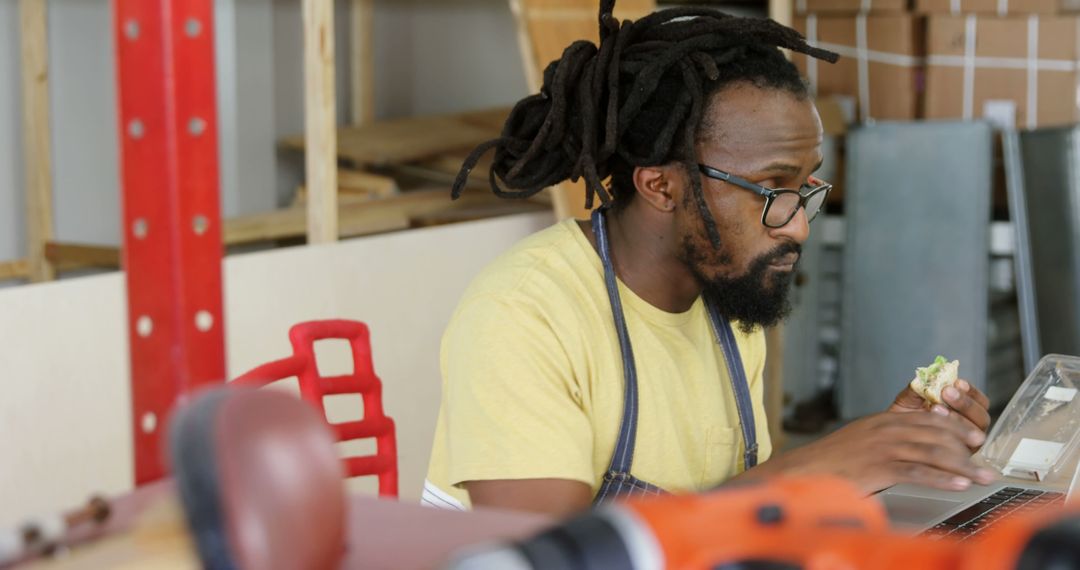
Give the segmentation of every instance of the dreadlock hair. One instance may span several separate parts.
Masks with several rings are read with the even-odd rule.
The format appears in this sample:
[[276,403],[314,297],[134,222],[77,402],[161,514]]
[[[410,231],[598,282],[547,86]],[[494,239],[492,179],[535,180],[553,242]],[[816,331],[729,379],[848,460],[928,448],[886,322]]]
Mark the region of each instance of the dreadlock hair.
[[[735,82],[747,81],[759,87],[782,89],[804,98],[808,92],[794,65],[777,49],[784,48],[835,63],[837,54],[808,45],[799,33],[772,20],[734,17],[708,8],[684,7],[658,11],[636,21],[618,21],[612,14],[616,0],[599,0],[599,45],[583,40],[576,41],[545,69],[540,93],[521,99],[511,111],[499,138],[480,144],[466,159],[453,185],[452,196],[457,199],[480,156],[494,148],[495,156],[488,180],[495,195],[507,198],[526,198],[561,181],[586,179],[586,208],[592,209],[594,197],[617,208],[629,203],[635,193],[632,175],[635,167],[681,162],[690,174],[695,202],[704,219],[710,241],[719,246],[719,233],[705,203],[694,150],[700,123],[710,95]],[[609,189],[601,182],[611,176]]]

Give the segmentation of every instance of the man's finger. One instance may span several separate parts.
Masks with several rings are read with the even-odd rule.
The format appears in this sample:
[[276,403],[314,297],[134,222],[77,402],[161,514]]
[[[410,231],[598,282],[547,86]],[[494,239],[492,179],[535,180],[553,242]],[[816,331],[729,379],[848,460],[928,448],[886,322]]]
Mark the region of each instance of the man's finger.
[[986,470],[975,465],[970,459],[970,453],[961,443],[957,442],[931,444],[931,443],[904,442],[898,445],[895,452],[902,461],[919,464],[945,471],[985,484],[991,480],[992,474]]
[[963,379],[958,379],[954,384],[960,391],[965,393],[979,404],[983,409],[988,409],[990,404],[987,396],[977,388],[969,382]]
[[978,402],[971,394],[971,392],[965,392],[954,386],[951,386],[942,391],[942,396],[946,403],[964,417],[971,421],[980,430],[984,431],[990,426],[990,418],[989,413],[986,407]]
[[972,452],[978,450],[985,441],[985,437],[974,438],[971,434],[976,433],[981,434],[985,434],[985,430],[978,427],[969,419],[963,416],[954,410],[950,410],[947,406],[940,404],[934,404],[929,412],[945,417],[949,417],[962,424],[968,435],[965,436],[965,441]]
[[926,400],[908,385],[902,392],[898,394],[894,401],[893,405],[889,410],[896,411],[912,411],[924,409],[926,406]]
[[913,414],[894,414],[886,428],[888,441],[899,442],[914,442],[932,444],[943,444],[950,440],[956,442],[957,449],[969,450],[984,443],[986,433],[977,428],[957,414],[923,413]]
[[971,478],[956,474],[949,471],[939,469],[920,463],[899,461],[890,465],[891,478],[898,481],[928,486],[944,490],[960,491],[969,488],[973,482]]

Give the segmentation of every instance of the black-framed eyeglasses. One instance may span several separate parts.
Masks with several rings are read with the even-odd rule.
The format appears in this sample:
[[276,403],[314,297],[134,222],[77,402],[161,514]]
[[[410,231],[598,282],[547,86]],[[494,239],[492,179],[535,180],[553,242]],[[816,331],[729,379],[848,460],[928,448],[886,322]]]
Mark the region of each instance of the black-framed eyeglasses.
[[755,184],[737,176],[700,163],[699,170],[707,177],[729,183],[762,196],[766,199],[761,219],[762,224],[770,228],[781,228],[791,221],[800,207],[804,208],[808,222],[812,221],[821,211],[832,185],[815,177],[810,177],[799,190],[787,189],[771,189]]

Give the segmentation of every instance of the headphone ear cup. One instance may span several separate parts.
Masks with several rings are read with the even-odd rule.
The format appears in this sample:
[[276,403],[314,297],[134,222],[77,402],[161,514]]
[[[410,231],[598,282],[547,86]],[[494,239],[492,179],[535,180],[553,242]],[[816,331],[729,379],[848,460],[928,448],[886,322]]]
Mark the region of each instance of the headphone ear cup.
[[337,568],[345,551],[345,495],[343,469],[327,425],[310,406],[289,395],[274,391],[226,387],[204,392],[175,414],[170,433],[170,447],[178,492],[200,558],[205,568],[275,570]]

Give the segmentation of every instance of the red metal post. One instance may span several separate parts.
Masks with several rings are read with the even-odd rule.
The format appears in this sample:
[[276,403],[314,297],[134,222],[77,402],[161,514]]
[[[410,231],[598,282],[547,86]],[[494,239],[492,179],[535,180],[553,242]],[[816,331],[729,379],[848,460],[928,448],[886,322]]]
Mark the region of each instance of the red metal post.
[[221,263],[222,253],[220,219],[212,0],[114,0],[114,27],[118,66],[124,233],[124,266],[126,271],[131,364],[135,475],[137,486],[165,476],[163,434],[170,411],[182,396],[200,385],[223,382],[225,375]]

